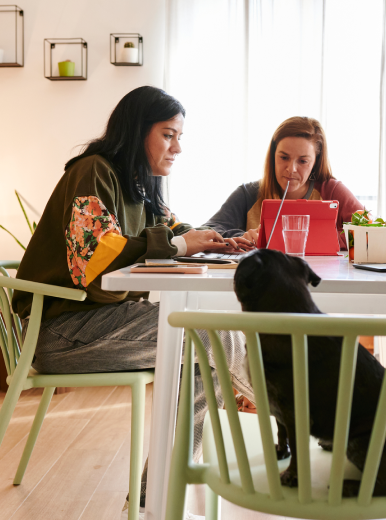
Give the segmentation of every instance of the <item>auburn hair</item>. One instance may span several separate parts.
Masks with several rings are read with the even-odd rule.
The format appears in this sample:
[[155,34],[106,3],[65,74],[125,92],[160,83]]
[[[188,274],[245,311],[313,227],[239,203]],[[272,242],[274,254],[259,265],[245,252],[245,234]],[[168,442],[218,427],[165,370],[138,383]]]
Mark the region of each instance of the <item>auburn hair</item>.
[[333,178],[331,168],[328,157],[326,137],[323,129],[321,125],[316,119],[296,116],[288,119],[281,123],[274,133],[268,149],[265,161],[263,178],[260,183],[258,203],[260,207],[264,199],[282,198],[282,190],[276,179],[275,170],[275,153],[278,145],[281,140],[287,137],[300,137],[313,142],[315,146],[316,158],[311,174],[316,181],[323,182]]

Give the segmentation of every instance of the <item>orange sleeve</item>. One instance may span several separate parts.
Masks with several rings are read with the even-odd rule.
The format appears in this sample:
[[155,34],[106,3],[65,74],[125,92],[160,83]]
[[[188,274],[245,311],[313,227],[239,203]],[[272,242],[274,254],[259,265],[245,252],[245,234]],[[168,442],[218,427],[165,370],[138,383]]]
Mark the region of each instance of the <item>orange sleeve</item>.
[[86,283],[87,287],[100,273],[102,273],[122,251],[128,240],[124,237],[110,232],[101,237],[99,243],[85,269]]

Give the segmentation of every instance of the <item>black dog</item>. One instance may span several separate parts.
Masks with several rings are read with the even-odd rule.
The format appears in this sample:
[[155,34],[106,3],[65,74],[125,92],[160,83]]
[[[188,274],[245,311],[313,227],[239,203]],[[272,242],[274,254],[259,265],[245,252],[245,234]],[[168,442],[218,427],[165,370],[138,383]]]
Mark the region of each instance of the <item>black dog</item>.
[[[316,287],[321,280],[302,259],[271,250],[257,250],[245,256],[236,270],[234,286],[236,294],[242,305],[243,311],[260,312],[321,313],[313,301],[307,286],[309,282]],[[260,336],[271,413],[275,416],[278,426],[278,441],[277,450],[278,460],[292,455],[289,467],[281,475],[281,480],[284,485],[297,486],[297,467],[294,408],[291,341],[288,335],[261,335]],[[310,427],[311,435],[319,439],[319,444],[326,450],[332,450],[342,338],[313,336],[308,338],[309,390],[310,408]],[[348,459],[363,472],[364,464],[384,373],[384,369],[380,364],[363,346],[359,344],[347,453]],[[386,495],[386,450],[384,449],[374,491],[374,496]],[[359,489],[360,481],[344,480],[343,496],[357,496]]]

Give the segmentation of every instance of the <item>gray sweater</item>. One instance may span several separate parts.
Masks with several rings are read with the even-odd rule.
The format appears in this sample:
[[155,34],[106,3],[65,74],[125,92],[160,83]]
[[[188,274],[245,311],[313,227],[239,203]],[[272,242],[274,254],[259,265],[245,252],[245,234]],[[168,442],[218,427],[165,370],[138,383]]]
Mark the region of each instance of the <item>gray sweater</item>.
[[247,214],[248,212],[256,202],[258,198],[259,188],[259,182],[257,181],[240,185],[228,198],[216,214],[211,217],[204,225],[212,228],[225,238],[241,236],[246,232]]

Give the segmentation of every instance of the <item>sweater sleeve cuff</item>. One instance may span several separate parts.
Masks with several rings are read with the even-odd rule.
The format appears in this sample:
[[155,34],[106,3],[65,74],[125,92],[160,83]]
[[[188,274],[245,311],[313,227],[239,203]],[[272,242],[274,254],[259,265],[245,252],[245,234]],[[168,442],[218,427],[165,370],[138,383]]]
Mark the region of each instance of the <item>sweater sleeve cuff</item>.
[[175,256],[185,256],[187,251],[187,245],[185,239],[181,236],[174,236],[171,240],[171,244],[177,247],[177,252]]

